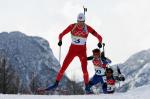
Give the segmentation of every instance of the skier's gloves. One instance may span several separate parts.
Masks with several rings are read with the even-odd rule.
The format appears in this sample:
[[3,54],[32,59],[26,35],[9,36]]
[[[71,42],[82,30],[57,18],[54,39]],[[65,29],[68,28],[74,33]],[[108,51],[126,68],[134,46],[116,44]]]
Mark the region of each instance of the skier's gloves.
[[100,48],[102,47],[102,44],[100,42],[96,45]]
[[124,75],[120,74],[119,77],[120,82],[121,81],[125,81],[125,79]]
[[125,77],[120,77],[121,81],[125,81]]
[[61,39],[58,43],[58,46],[62,46],[62,42]]
[[92,60],[93,58],[93,56],[89,56],[88,58],[87,56],[87,60]]

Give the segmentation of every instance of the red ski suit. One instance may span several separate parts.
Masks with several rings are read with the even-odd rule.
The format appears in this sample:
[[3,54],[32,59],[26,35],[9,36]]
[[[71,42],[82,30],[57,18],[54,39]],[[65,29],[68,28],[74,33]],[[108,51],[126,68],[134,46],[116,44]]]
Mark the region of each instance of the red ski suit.
[[83,73],[83,76],[85,84],[87,84],[89,81],[89,77],[87,69],[87,61],[86,46],[86,40],[88,36],[89,32],[90,33],[96,37],[97,37],[100,43],[102,42],[102,38],[94,29],[89,26],[85,24],[84,27],[84,28],[80,26],[77,24],[72,24],[68,26],[59,36],[59,40],[62,40],[63,36],[68,33],[71,32],[71,34],[72,42],[68,52],[66,58],[65,58],[61,68],[56,78],[57,82],[58,80],[59,82],[62,77],[65,71],[71,62],[74,58],[76,56],[78,56],[80,60]]

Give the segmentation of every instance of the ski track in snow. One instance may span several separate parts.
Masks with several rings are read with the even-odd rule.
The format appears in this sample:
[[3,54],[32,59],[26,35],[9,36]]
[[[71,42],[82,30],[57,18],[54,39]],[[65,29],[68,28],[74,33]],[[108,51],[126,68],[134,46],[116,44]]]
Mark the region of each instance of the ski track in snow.
[[150,97],[150,92],[149,88],[150,90],[150,85],[148,85],[146,86],[140,87],[129,91],[125,93],[121,93],[109,94],[91,95],[6,95],[0,94],[0,99],[148,99],[146,98]]

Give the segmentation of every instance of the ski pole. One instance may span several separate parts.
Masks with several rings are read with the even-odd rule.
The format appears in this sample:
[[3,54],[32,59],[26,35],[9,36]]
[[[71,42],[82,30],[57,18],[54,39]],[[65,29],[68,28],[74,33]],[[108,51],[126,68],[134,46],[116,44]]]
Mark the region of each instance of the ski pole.
[[121,73],[119,66],[117,65],[118,77]]
[[87,13],[87,7],[86,9],[83,5],[84,14],[84,16],[86,11]]
[[105,48],[105,43],[102,43],[104,55],[105,57],[105,49],[104,46]]
[[59,52],[59,64],[61,61],[61,47],[60,45]]
[[[121,74],[122,74],[118,65],[117,64],[117,68],[118,76]],[[119,88],[120,86],[120,80],[119,82]]]
[[[105,43],[102,43],[103,50],[103,54],[105,58]],[[107,65],[108,67],[112,67],[108,64]]]

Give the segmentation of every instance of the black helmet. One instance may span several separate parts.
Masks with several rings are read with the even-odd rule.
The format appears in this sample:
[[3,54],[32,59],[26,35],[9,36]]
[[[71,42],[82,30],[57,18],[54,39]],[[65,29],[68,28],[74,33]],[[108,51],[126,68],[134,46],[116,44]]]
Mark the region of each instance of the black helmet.
[[100,53],[100,49],[97,48],[92,51],[94,53]]
[[110,72],[111,73],[113,74],[113,69],[111,68],[106,68],[106,73]]

